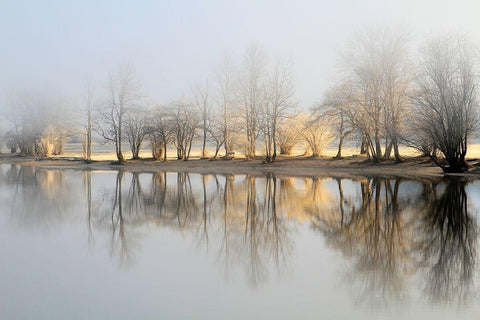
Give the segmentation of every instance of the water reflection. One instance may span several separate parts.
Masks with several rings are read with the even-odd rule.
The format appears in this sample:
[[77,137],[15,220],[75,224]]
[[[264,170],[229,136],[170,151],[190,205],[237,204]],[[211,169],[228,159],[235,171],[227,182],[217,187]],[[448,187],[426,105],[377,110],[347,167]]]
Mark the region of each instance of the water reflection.
[[[246,282],[252,287],[259,287],[273,277],[281,277],[295,272],[292,263],[295,251],[294,236],[302,232],[303,225],[310,227],[325,240],[330,250],[340,253],[345,261],[346,268],[339,275],[358,304],[374,307],[388,306],[392,302],[406,302],[412,299],[412,282],[422,287],[422,293],[433,304],[451,303],[466,304],[475,293],[476,252],[478,231],[477,221],[471,212],[477,205],[469,202],[466,188],[468,181],[460,179],[405,180],[400,178],[335,179],[278,177],[271,173],[264,176],[244,175],[215,175],[159,172],[155,173],[117,172],[79,172],[55,170],[41,170],[33,167],[11,166],[2,170],[0,180],[12,190],[9,221],[24,227],[49,228],[53,225],[66,222],[86,223],[86,240],[92,249],[107,244],[111,258],[121,269],[133,269],[138,256],[142,254],[142,242],[151,228],[166,228],[190,238],[195,247],[215,257],[226,278],[237,268],[243,270]],[[79,207],[83,215],[79,218],[69,214]],[[84,202],[78,197],[82,193]]]
[[432,302],[448,302],[455,299],[460,304],[466,303],[468,299],[474,296],[473,287],[473,278],[476,261],[476,251],[478,231],[478,226],[475,220],[469,213],[468,208],[467,194],[465,190],[466,181],[457,178],[442,181],[440,185],[427,189],[424,193],[425,203],[422,220],[425,226],[423,230],[417,230],[418,237],[415,245],[419,253],[419,267],[426,269],[425,292]]
[[350,285],[358,303],[367,304],[374,308],[385,306],[391,301],[402,302],[409,300],[407,285],[413,275],[423,274],[419,278],[424,288],[424,293],[432,303],[446,303],[455,300],[459,303],[465,303],[468,298],[473,296],[473,276],[476,262],[477,230],[476,219],[469,214],[465,180],[452,178],[435,181],[405,181],[400,178],[386,179],[376,177],[359,181],[359,196],[354,197],[350,191],[346,197],[341,179],[336,180],[338,187],[338,203],[330,205],[327,211],[325,206],[311,212],[313,227],[323,233],[331,247],[342,252],[349,261],[348,269],[342,276]]

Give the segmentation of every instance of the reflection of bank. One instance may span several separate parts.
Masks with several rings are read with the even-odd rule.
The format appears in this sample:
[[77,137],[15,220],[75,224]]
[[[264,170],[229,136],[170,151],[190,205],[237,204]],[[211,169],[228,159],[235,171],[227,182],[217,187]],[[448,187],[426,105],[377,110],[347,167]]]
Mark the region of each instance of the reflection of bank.
[[[13,166],[3,171],[1,183],[16,185],[12,192],[12,219],[23,226],[52,227],[72,218],[71,212],[80,207],[83,213],[81,222],[86,222],[86,234],[90,247],[103,246],[102,241],[108,241],[112,260],[122,267],[134,267],[143,237],[152,225],[171,230],[194,242],[196,248],[213,253],[227,276],[237,268],[245,272],[248,283],[255,288],[275,276],[289,272],[294,244],[291,238],[296,232],[298,224],[310,225],[324,236],[329,247],[342,253],[348,260],[347,269],[342,278],[349,282],[349,287],[359,303],[378,307],[394,301],[406,301],[409,297],[409,279],[420,279],[426,295],[433,304],[455,301],[464,302],[474,288],[473,281],[476,264],[477,224],[469,212],[465,181],[457,179],[426,181],[412,181],[393,178],[333,179],[243,175],[216,175],[160,172],[155,173],[119,172],[78,172],[41,169],[29,166]],[[85,202],[78,200],[82,185],[77,182],[83,179]]]

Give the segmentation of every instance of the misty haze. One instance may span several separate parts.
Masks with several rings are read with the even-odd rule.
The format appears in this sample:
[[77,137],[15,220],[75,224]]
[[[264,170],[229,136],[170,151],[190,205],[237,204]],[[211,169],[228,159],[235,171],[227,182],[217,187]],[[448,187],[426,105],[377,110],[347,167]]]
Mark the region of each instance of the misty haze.
[[76,3],[56,1],[5,1],[0,12],[0,295],[0,319],[474,319],[480,317],[480,269],[478,265],[480,194],[480,2],[472,0],[342,1],[87,1]]

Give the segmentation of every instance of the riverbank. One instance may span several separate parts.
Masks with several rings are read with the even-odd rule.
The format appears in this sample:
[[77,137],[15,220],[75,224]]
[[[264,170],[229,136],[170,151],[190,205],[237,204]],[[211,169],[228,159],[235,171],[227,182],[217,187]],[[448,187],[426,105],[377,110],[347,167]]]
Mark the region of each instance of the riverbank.
[[[98,161],[88,164],[79,158],[69,158],[61,157],[42,159],[37,160],[33,158],[2,154],[0,158],[0,164],[7,164],[26,165],[54,169],[97,170],[120,170],[138,172],[157,172],[161,171],[218,174],[263,174],[272,173],[283,176],[327,176],[334,177],[373,176],[378,175],[411,178],[442,176],[442,170],[427,158],[415,157],[408,157],[402,164],[391,161],[375,164],[371,162],[364,156],[351,156],[340,159],[334,159],[330,157],[316,158],[301,156],[280,156],[275,163],[264,164],[261,158],[247,161],[243,159],[226,160],[218,159],[193,159],[188,161],[174,160],[174,159],[164,162],[151,159],[129,160],[126,164],[116,165],[109,161]],[[470,160],[472,168],[469,172],[459,175],[471,178],[480,178],[480,167],[477,160]]]

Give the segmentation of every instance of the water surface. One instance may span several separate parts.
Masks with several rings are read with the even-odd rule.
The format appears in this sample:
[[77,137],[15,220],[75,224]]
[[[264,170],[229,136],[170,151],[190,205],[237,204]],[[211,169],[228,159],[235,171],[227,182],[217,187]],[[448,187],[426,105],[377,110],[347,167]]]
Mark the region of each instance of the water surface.
[[480,206],[480,181],[469,182],[459,179],[440,179],[410,180],[378,177],[354,179],[311,178],[241,175],[210,175],[179,173],[146,173],[49,170],[26,166],[1,165],[0,173],[0,319],[318,319],[325,318],[348,319],[429,319],[474,318],[480,314],[478,274],[478,210]]

